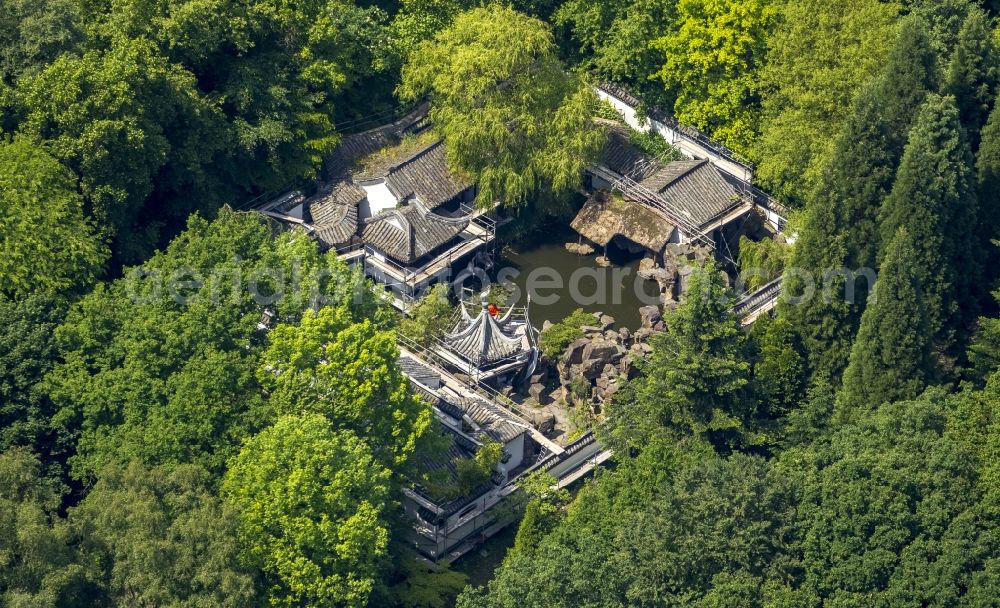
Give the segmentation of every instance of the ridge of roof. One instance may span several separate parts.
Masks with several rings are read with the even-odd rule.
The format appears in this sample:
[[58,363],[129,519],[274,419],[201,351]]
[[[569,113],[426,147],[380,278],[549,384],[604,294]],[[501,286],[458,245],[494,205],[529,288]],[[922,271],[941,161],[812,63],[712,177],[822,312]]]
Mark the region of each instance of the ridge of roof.
[[662,168],[669,169],[671,165],[676,166],[688,165],[665,182],[658,186],[661,192],[680,180],[709,163],[708,159],[692,159],[690,160],[684,160],[672,161]]

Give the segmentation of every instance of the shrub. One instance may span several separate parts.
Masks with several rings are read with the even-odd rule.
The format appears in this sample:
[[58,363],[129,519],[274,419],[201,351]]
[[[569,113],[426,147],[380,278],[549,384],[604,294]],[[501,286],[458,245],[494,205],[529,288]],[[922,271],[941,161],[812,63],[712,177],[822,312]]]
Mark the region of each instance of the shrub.
[[595,324],[595,320],[592,314],[585,312],[581,309],[577,309],[561,321],[552,325],[541,333],[539,344],[542,354],[551,359],[557,358],[571,342],[584,336],[582,327]]

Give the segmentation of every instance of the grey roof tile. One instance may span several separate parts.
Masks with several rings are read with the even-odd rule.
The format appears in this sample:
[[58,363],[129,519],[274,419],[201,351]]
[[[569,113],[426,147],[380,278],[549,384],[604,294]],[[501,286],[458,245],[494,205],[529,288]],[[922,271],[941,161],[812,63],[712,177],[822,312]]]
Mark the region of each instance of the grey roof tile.
[[431,212],[417,202],[412,203],[398,208],[386,210],[366,221],[362,234],[363,241],[386,255],[403,264],[410,265],[457,237],[468,225],[468,218],[448,218]]

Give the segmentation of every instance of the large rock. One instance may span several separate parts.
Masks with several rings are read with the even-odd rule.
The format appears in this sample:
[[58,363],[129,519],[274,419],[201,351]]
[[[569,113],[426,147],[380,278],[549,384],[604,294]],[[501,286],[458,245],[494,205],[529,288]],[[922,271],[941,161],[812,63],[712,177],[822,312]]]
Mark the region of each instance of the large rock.
[[591,341],[583,350],[582,355],[584,361],[597,360],[603,363],[608,363],[615,359],[619,354],[623,354],[623,348],[617,343],[611,340],[602,338]]
[[530,421],[534,427],[543,434],[546,434],[550,432],[554,429],[556,421],[555,417],[552,413],[544,412],[530,412]]
[[567,242],[564,246],[567,251],[580,255],[589,255],[595,252],[594,246],[584,243],[579,243]]
[[549,368],[546,366],[541,366],[540,371],[530,376],[529,380],[529,384],[545,384],[547,381],[549,376],[548,372]]
[[614,365],[606,364],[602,369],[600,374],[596,379],[595,385],[605,390],[614,382],[618,375],[618,370]]
[[639,343],[644,343],[649,337],[655,333],[651,327],[639,327],[634,334],[633,346]]
[[656,261],[650,257],[646,257],[641,260],[638,266],[638,271],[640,273],[646,270],[650,270],[656,267]]
[[662,315],[658,307],[654,306],[642,306],[639,310],[641,321],[641,327],[652,329],[657,323],[662,321]]
[[547,401],[547,389],[545,385],[540,383],[536,383],[531,385],[530,385],[527,392],[530,397],[534,399],[540,404],[544,405]]
[[574,341],[569,344],[563,354],[562,361],[570,365],[580,364],[584,361],[585,357],[583,356],[584,350],[590,343],[590,340],[586,338],[581,338]]
[[588,359],[578,366],[572,367],[573,371],[589,380],[594,380],[600,376],[606,363],[599,359]]
[[600,316],[599,320],[602,330],[607,330],[611,328],[616,324],[616,320],[613,316],[604,314]]
[[668,271],[662,268],[651,268],[647,269],[638,269],[637,274],[642,280],[654,280],[659,282],[662,276],[666,275]]

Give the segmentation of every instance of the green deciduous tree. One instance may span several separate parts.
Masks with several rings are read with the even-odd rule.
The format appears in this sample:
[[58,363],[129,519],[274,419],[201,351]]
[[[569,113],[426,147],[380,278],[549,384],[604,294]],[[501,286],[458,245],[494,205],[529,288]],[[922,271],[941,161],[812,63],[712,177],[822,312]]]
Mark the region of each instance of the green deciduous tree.
[[0,82],[14,83],[24,73],[32,73],[41,69],[62,52],[72,50],[82,39],[77,4],[69,0],[4,0],[0,5],[0,13],[6,16],[0,26]]
[[256,374],[267,333],[257,328],[265,309],[271,310],[281,322],[295,323],[306,308],[319,303],[348,306],[361,318],[375,318],[378,306],[360,278],[332,256],[320,255],[314,241],[302,233],[276,233],[259,215],[223,211],[213,223],[193,216],[186,231],[143,266],[129,271],[125,278],[98,287],[72,308],[56,334],[61,360],[45,380],[49,394],[59,408],[53,426],[77,444],[72,469],[77,478],[93,477],[109,459],[127,463],[136,458],[149,465],[195,463],[217,474],[242,439],[264,422],[263,398]]
[[973,252],[977,207],[972,183],[971,154],[962,133],[954,97],[930,95],[921,109],[914,125],[891,193],[880,210],[880,258],[886,258],[889,245],[900,227],[905,227],[914,244],[914,257],[909,260],[922,287],[931,331],[940,347],[946,351],[952,346],[957,335],[963,335],[963,323],[970,323],[978,310],[974,290],[977,286],[978,262]]
[[721,0],[680,0],[677,4],[677,17],[673,30],[652,42],[652,46],[664,53],[665,62],[657,75],[667,88],[675,91],[674,114],[683,123],[692,124],[712,134],[715,138],[740,151],[746,151],[758,132],[759,76],[757,72],[764,62],[767,35],[776,15],[776,8],[766,0],[739,1]]
[[740,277],[747,291],[754,291],[769,282],[781,276],[791,254],[790,245],[771,238],[765,238],[755,242],[745,236],[740,236],[739,243],[738,264],[740,271]]
[[884,402],[915,398],[933,378],[933,366],[931,360],[932,337],[929,329],[927,311],[923,302],[922,289],[913,262],[916,254],[913,242],[905,228],[900,228],[887,249],[874,290],[873,299],[862,316],[859,330],[852,349],[849,364],[844,373],[843,386],[838,396],[837,406],[841,416],[849,417],[861,409],[871,409]]
[[56,362],[57,351],[53,333],[64,311],[62,306],[37,296],[16,301],[0,296],[0,452],[14,446],[27,446],[49,457],[69,448],[49,435],[49,420],[55,411],[41,383],[43,377]]
[[236,515],[219,500],[211,475],[197,466],[184,465],[171,470],[163,467],[149,469],[136,462],[126,468],[112,463],[102,470],[99,481],[91,488],[82,504],[71,511],[70,519],[82,540],[82,550],[104,566],[102,585],[114,605],[141,606],[217,606],[231,608],[255,606],[254,575],[239,564]]
[[[168,222],[181,223],[195,208],[214,212],[219,203],[218,187],[204,167],[229,147],[222,117],[216,106],[195,93],[193,75],[159,56],[150,41],[123,39],[104,52],[91,51],[79,57],[63,55],[36,76],[22,81],[18,96],[24,117],[19,130],[42,142],[46,149],[75,172],[96,224],[107,230],[105,235],[115,237],[114,249],[120,261],[135,262],[141,260],[159,240],[158,229]],[[170,197],[171,205],[160,206],[164,197]],[[156,220],[148,217],[156,209]]]
[[0,141],[0,271],[0,293],[15,298],[22,298],[34,293],[51,296],[84,288],[98,275],[108,254],[107,249],[96,234],[95,224],[85,216],[82,198],[77,190],[75,176],[35,143],[23,137],[10,142]]
[[432,38],[439,32],[449,26],[457,15],[473,7],[474,3],[467,0],[401,0],[399,10],[394,16],[387,29],[392,41],[393,62],[401,66],[421,43]]
[[749,381],[750,364],[745,360],[744,343],[745,337],[736,318],[729,309],[729,297],[718,268],[711,263],[692,273],[685,302],[665,317],[667,331],[650,340],[654,349],[648,361],[640,367],[643,376],[635,386],[634,399],[627,397],[615,400],[609,413],[617,440],[624,447],[640,448],[670,429],[675,432],[703,435],[718,445],[742,441],[747,422],[745,388]]
[[247,563],[261,571],[265,577],[271,606],[327,605],[363,607],[377,582],[379,565],[387,551],[389,533],[385,519],[386,504],[390,497],[389,471],[381,466],[364,443],[349,431],[333,431],[327,418],[317,413],[283,417],[247,442],[232,463],[222,486],[227,499],[238,509],[239,535]]
[[0,454],[0,556],[0,600],[6,606],[35,606],[56,608],[87,605],[101,600],[100,590],[95,586],[96,572],[86,560],[82,560],[75,548],[79,539],[65,521],[57,517],[61,498],[60,487],[42,474],[42,465],[28,449],[14,448]]
[[306,313],[299,324],[278,325],[271,333],[271,344],[263,357],[259,377],[270,395],[268,409],[278,415],[315,411],[326,416],[333,428],[350,430],[367,442],[372,452],[388,466],[404,465],[417,448],[421,437],[431,424],[433,417],[432,410],[410,393],[409,381],[397,366],[398,350],[393,332],[379,330],[370,320],[355,322],[349,309],[326,307],[315,313]]
[[886,404],[837,429],[828,440],[783,453],[779,468],[797,483],[801,493],[796,522],[804,572],[799,586],[813,597],[809,605],[849,606],[863,604],[892,606],[908,603],[977,606],[970,587],[979,587],[989,575],[982,552],[988,539],[976,510],[979,499],[977,463],[962,441],[957,441],[947,432],[949,408],[944,391],[934,389],[915,400]]
[[651,495],[645,495],[630,484],[639,481],[630,464],[623,463],[616,472],[602,476],[596,484],[584,490],[569,508],[567,517],[529,551],[513,553],[501,566],[487,593],[468,591],[457,604],[465,608],[568,608],[574,606],[633,606],[638,607],[700,605],[736,606],[735,595],[752,586],[745,583],[784,574],[788,565],[781,557],[786,542],[782,521],[789,506],[788,492],[779,477],[772,475],[763,459],[738,456],[726,461],[712,456],[653,485]]
[[805,359],[801,352],[791,323],[781,317],[774,319],[764,316],[756,320],[751,331],[751,336],[756,356],[753,365],[753,386],[754,392],[762,402],[758,408],[758,416],[776,419],[786,415],[798,406],[805,396],[805,386],[807,375]]
[[594,316],[581,309],[577,309],[560,321],[551,325],[542,332],[539,339],[539,347],[543,355],[550,359],[555,360],[560,357],[571,342],[584,337],[583,327],[595,322]]
[[[96,46],[106,46],[123,33],[129,37],[153,40],[162,55],[196,76],[198,91],[216,102],[227,118],[231,149],[224,168],[233,175],[232,185],[245,194],[250,183],[260,192],[285,187],[292,180],[315,175],[321,161],[337,142],[333,119],[341,108],[337,96],[358,79],[371,74],[375,58],[383,54],[385,12],[374,6],[360,7],[348,0],[308,0],[292,3],[270,0],[157,0],[152,2],[88,3],[86,16]],[[370,96],[352,110],[371,115]]]
[[399,92],[404,99],[416,99],[426,95],[432,100],[431,117],[447,145],[449,161],[454,167],[468,172],[478,180],[480,204],[488,205],[497,200],[510,207],[524,204],[529,196],[539,191],[564,193],[580,184],[584,170],[600,151],[604,133],[591,122],[596,109],[596,95],[579,79],[566,71],[557,56],[551,32],[544,23],[495,4],[460,14],[449,28],[419,46],[404,67]]
[[894,25],[901,6],[897,3],[863,0],[831,3],[820,0],[790,0],[779,4],[780,20],[768,42],[767,63],[761,72],[763,107],[761,135],[753,156],[759,161],[756,176],[777,194],[789,200],[800,200],[813,190],[841,125],[849,113],[852,101],[862,85],[878,71],[888,53],[894,34]]
[[399,332],[425,346],[429,346],[445,332],[453,330],[451,326],[454,311],[449,298],[449,284],[441,283],[431,288],[409,311],[407,317],[400,321]]
[[677,4],[668,0],[641,0],[625,4],[609,0],[598,1],[568,0],[561,4],[552,17],[556,27],[568,29],[568,39],[563,45],[570,47],[570,54],[588,68],[602,77],[626,84],[649,95],[652,99],[665,102],[668,107],[673,105],[673,98],[666,96],[672,93],[651,82],[651,78],[659,72],[663,63],[662,54],[651,46],[652,42],[673,26]]

